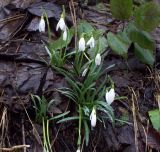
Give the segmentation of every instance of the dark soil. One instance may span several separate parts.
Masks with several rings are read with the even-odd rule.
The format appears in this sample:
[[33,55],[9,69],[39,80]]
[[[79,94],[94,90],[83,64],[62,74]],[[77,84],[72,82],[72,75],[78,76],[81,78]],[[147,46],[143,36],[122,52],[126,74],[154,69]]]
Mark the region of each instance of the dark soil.
[[[42,42],[47,40],[47,33],[43,34],[38,32],[38,22],[42,12],[41,13],[40,5],[44,8],[49,15],[49,20],[52,27],[52,37],[55,38],[60,34],[55,31],[55,26],[60,16],[62,4],[66,5],[67,11],[67,22],[70,26],[72,23],[68,5],[68,1],[63,0],[59,1],[54,0],[49,2],[37,0],[9,2],[5,4],[0,0],[2,4],[0,11],[0,95],[0,119],[2,119],[5,108],[7,111],[7,115],[4,123],[5,127],[0,129],[0,147],[11,147],[17,145],[21,145],[25,144],[31,147],[26,149],[29,152],[42,152],[43,150],[41,145],[40,136],[42,140],[42,124],[35,123],[35,113],[30,95],[35,94],[40,96],[44,95],[49,100],[55,97],[56,101],[47,115],[52,116],[64,112],[68,105],[68,101],[54,90],[57,88],[64,86],[66,83],[65,79],[61,76],[56,74],[48,65],[49,59]],[[155,68],[151,68],[141,63],[130,53],[128,60],[127,62],[111,53],[105,58],[104,62],[106,67],[111,64],[115,64],[115,66],[107,71],[115,83],[116,93],[120,96],[127,96],[129,100],[116,100],[112,105],[115,111],[116,118],[119,119],[124,115],[128,115],[128,123],[123,123],[117,122],[114,128],[109,122],[105,122],[105,128],[103,124],[99,124],[95,129],[91,131],[90,143],[87,148],[84,143],[83,151],[86,152],[141,152],[148,151],[152,148],[155,149],[154,142],[150,142],[149,148],[146,149],[146,138],[144,128],[152,127],[150,123],[148,125],[148,111],[157,107],[157,103],[154,95],[160,91],[155,84],[155,75],[159,75],[158,68],[160,68],[160,37],[159,39],[160,29],[158,28],[153,33],[155,40],[156,38],[157,48]],[[77,124],[73,122],[57,124],[53,121],[50,125],[50,134],[54,152],[75,152],[77,148],[76,146],[77,134],[76,130]],[[91,5],[85,6],[77,3],[77,17],[86,19],[96,27],[109,31],[115,31],[119,29],[119,22],[111,18],[106,11],[101,12],[95,8],[94,2],[89,1]],[[154,140],[160,141],[160,136],[154,134],[154,130],[150,128],[148,136]],[[69,108],[74,108],[73,105],[69,104]],[[35,133],[33,126],[37,129],[37,133]],[[106,26],[106,23],[110,23],[110,26]]]

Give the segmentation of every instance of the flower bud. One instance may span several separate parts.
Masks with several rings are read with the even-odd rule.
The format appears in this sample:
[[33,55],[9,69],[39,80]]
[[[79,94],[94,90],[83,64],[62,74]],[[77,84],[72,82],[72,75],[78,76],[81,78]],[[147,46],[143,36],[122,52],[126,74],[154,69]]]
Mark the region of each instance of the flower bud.
[[108,91],[107,91],[105,96],[106,100],[106,101],[109,105],[114,101],[115,97],[115,92],[114,88],[112,88]]
[[95,58],[95,62],[96,66],[99,66],[101,63],[101,55],[98,53]]
[[39,27],[37,28],[39,28],[39,32],[45,32],[45,21],[43,16],[42,14],[41,19],[39,23]]
[[93,37],[93,35],[88,41],[86,45],[89,46],[91,47],[89,48],[94,48],[95,46],[95,41]]
[[96,126],[97,119],[96,116],[96,109],[93,107],[92,111],[90,115],[91,126],[94,127]]
[[84,37],[81,37],[79,41],[79,48],[78,46],[79,50],[80,51],[85,51],[85,41]]

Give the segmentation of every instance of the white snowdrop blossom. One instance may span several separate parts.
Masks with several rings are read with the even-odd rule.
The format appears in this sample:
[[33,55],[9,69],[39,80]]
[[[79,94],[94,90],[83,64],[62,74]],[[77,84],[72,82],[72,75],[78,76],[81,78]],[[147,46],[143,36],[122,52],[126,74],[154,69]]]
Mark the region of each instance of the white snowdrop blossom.
[[82,73],[82,77],[85,77],[87,73],[88,69],[87,67],[85,70],[84,68],[84,71]]
[[96,126],[97,119],[96,116],[96,109],[93,107],[92,111],[90,115],[91,126],[94,127]]
[[66,41],[67,39],[67,31],[66,29],[63,33],[63,40]]
[[115,97],[115,92],[114,88],[112,88],[108,91],[107,91],[105,96],[106,100],[106,101],[109,105],[114,101]]
[[39,32],[45,32],[45,21],[43,15],[42,15],[40,20],[38,30],[39,28]]
[[99,66],[101,63],[101,55],[98,53],[95,58],[95,62],[96,66]]
[[67,26],[66,25],[63,17],[62,16],[57,24],[56,29],[57,32],[59,28],[63,31],[66,31],[67,30]]
[[80,152],[80,148],[78,148],[76,152]]
[[95,46],[95,41],[93,35],[88,41],[86,45],[89,46],[91,47],[89,48],[94,48]]
[[79,48],[78,46],[79,50],[80,51],[85,51],[85,41],[84,37],[81,37],[79,41]]

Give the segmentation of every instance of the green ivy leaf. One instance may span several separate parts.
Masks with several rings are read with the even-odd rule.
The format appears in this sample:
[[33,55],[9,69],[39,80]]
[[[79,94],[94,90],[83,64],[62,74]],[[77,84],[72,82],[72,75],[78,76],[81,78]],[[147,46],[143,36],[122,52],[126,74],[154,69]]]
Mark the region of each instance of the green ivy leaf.
[[128,36],[130,39],[132,41],[136,43],[141,47],[146,49],[153,50],[155,49],[155,42],[152,36],[147,32],[137,29],[136,26],[133,26],[135,25],[131,23],[128,27],[127,32]]
[[158,109],[154,110],[152,110],[148,112],[149,114],[150,119],[154,128],[158,131],[160,131],[160,110]]
[[145,49],[141,47],[136,43],[134,44],[135,48],[134,52],[137,57],[138,59],[139,57],[139,60],[146,64],[151,65],[151,67],[154,63],[154,58],[153,51],[148,49]]
[[124,38],[126,37],[125,33],[120,33],[117,35],[116,35],[111,32],[110,32],[107,34],[108,44],[111,48],[115,54],[125,57],[127,57],[127,53],[129,48],[131,44],[129,40],[129,39]]
[[111,12],[114,17],[121,20],[129,19],[132,14],[133,10],[133,1],[131,0],[111,0],[110,2],[111,8]]
[[136,9],[134,15],[135,19],[135,23],[137,27],[145,31],[151,31],[157,27],[158,25],[159,27],[160,21],[160,6],[153,2],[150,2],[146,3],[142,5]]

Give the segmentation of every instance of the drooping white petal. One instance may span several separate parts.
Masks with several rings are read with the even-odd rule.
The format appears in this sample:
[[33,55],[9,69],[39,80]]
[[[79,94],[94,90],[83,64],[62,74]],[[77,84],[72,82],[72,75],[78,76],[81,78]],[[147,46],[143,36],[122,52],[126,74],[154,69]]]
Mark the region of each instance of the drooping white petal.
[[81,37],[79,41],[79,51],[85,51],[85,41],[84,37]]
[[95,46],[95,41],[93,37],[93,35],[88,41],[86,45],[89,46],[91,47],[89,48],[94,48]]
[[96,66],[99,66],[101,63],[101,55],[98,53],[95,58],[95,62]]
[[64,31],[68,28],[67,27],[65,23],[64,18],[61,17],[58,23],[57,22],[56,30],[57,32],[59,28],[63,31]]
[[67,31],[66,29],[63,33],[63,40],[66,41],[67,39]]
[[82,77],[85,77],[87,73],[88,69],[87,67],[85,70],[84,68],[84,71],[82,73]]
[[109,91],[107,91],[105,96],[106,100],[106,101],[109,105],[114,101],[115,97],[115,91],[112,87]]
[[40,22],[39,21],[39,26],[38,29],[39,27],[39,32],[45,32],[45,21],[42,15]]
[[76,152],[80,152],[80,148],[78,148]]
[[91,126],[94,127],[96,126],[97,119],[96,116],[96,110],[97,109],[93,108],[90,116]]

